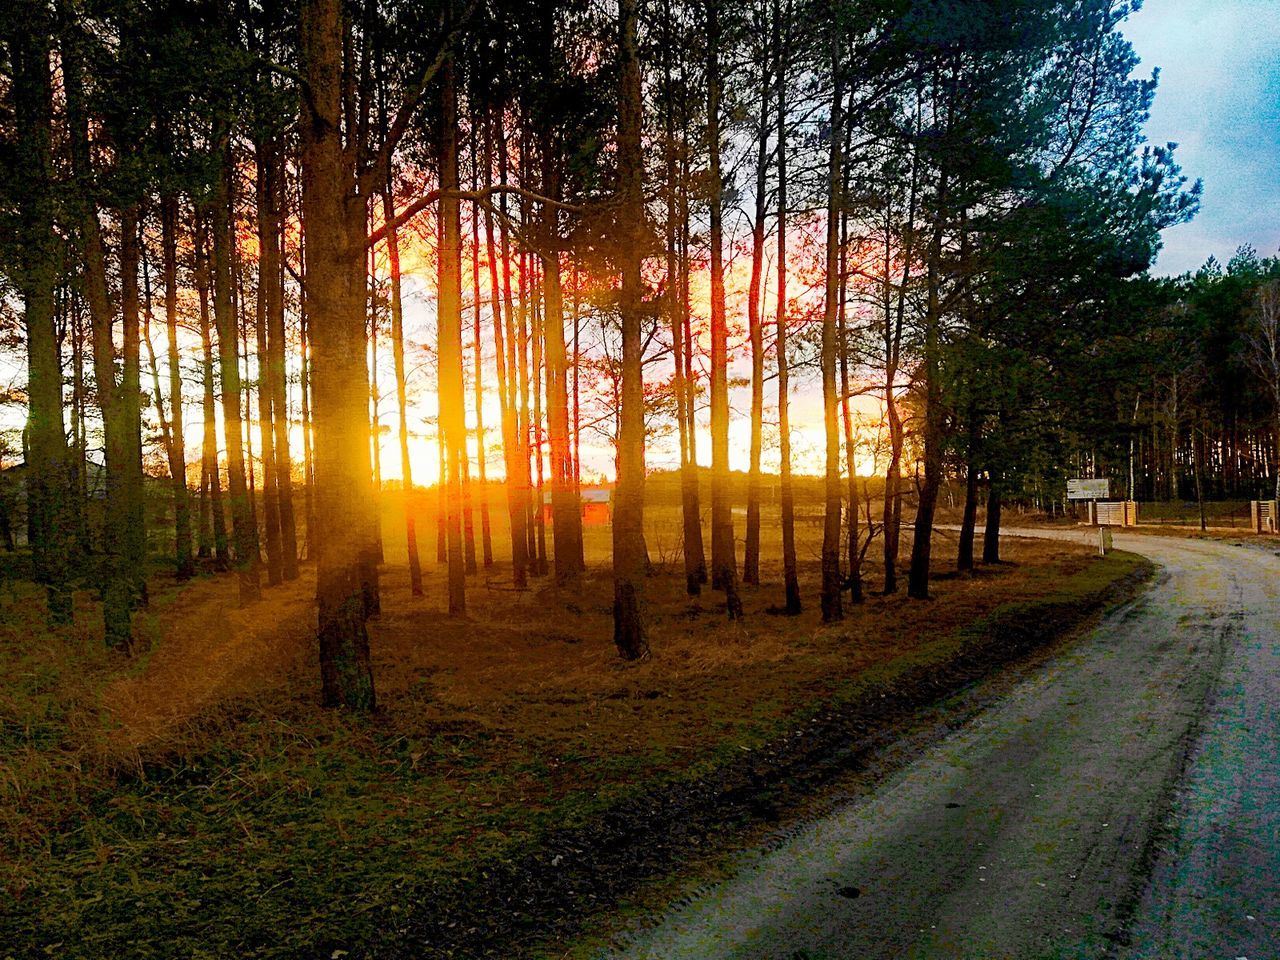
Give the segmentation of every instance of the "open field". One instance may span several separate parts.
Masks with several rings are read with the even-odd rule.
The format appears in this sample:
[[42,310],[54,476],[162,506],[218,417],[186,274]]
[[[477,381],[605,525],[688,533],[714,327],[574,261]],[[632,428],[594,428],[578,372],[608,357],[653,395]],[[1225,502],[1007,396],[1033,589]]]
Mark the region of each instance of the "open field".
[[[765,586],[745,590],[746,622],[727,623],[711,592],[690,600],[677,570],[676,511],[651,510],[648,543],[657,568],[648,585],[653,659],[624,668],[612,647],[607,526],[588,529],[588,576],[569,589],[542,582],[523,594],[512,591],[504,564],[469,580],[469,617],[451,621],[444,613],[444,571],[434,565],[434,518],[420,518],[427,596],[410,598],[396,504],[387,503],[383,617],[370,626],[380,711],[367,719],[319,709],[316,657],[311,641],[313,569],[249,609],[237,609],[233,577],[206,577],[180,589],[155,577],[152,608],[141,617],[145,649],[131,662],[104,651],[88,625],[59,636],[40,628],[31,585],[9,580],[2,604],[0,727],[0,878],[6,894],[0,916],[0,956],[169,956],[422,955],[410,945],[435,944],[432,922],[467,923],[468,891],[490,871],[525,859],[552,832],[585,827],[643,791],[697,779],[764,746],[836,702],[877,696],[905,676],[981,653],[984,623],[1038,622],[1038,611],[1090,606],[1138,562],[1123,554],[1099,561],[1080,545],[1009,541],[1006,564],[965,578],[941,577],[929,604],[873,596],[839,624],[823,628],[816,615],[817,526],[799,525],[805,613],[794,620],[766,614],[780,592],[776,557],[765,553]],[[81,595],[81,623],[93,623],[89,595]],[[494,534],[505,529],[505,515],[493,510]],[[502,937],[532,921],[517,916]],[[578,903],[579,923],[592,904]]]

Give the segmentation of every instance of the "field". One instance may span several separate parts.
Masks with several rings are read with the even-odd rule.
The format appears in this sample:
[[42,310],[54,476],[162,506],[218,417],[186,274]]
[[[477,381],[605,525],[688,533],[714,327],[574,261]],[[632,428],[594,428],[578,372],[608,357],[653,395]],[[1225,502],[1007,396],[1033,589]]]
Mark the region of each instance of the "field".
[[[534,946],[525,935],[564,928],[538,917],[540,907],[512,905],[502,921],[478,914],[503,893],[493,878],[517,879],[552,836],[583,835],[636,798],[697,782],[767,747],[837,704],[881,696],[904,679],[973,657],[972,673],[1000,660],[998,627],[1039,635],[1092,610],[1138,561],[1120,553],[1103,560],[1074,545],[1009,540],[1004,564],[967,577],[940,576],[930,603],[873,595],[837,625],[821,626],[815,609],[819,527],[805,521],[798,530],[805,614],[793,619],[768,615],[780,593],[774,517],[766,515],[764,586],[744,589],[745,622],[728,623],[711,590],[689,599],[679,567],[678,510],[662,506],[649,511],[651,661],[623,666],[611,644],[608,526],[588,529],[588,574],[569,589],[542,582],[522,594],[510,589],[504,512],[493,509],[496,567],[469,580],[467,618],[445,616],[443,570],[434,564],[434,519],[425,508],[420,521],[427,596],[409,596],[398,501],[387,496],[382,617],[370,626],[380,711],[368,720],[320,709],[312,624],[313,567],[251,608],[237,609],[234,578],[207,576],[181,588],[159,573],[153,579],[153,606],[138,620],[142,651],[129,662],[101,648],[90,594],[79,596],[79,627],[63,635],[42,628],[32,585],[10,577],[0,608],[0,956],[366,956],[473,955],[465,944]],[[579,924],[628,888],[572,887]],[[950,565],[955,544],[938,535],[939,571]]]

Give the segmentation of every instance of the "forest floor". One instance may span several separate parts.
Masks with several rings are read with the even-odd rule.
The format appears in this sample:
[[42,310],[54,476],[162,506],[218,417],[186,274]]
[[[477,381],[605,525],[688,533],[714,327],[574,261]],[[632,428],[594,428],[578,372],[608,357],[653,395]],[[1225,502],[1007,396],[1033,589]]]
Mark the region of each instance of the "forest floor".
[[[1006,563],[966,576],[940,575],[930,603],[872,595],[838,624],[822,626],[816,612],[818,526],[802,522],[798,531],[806,612],[796,619],[768,615],[780,596],[778,560],[766,552],[763,586],[744,588],[745,621],[729,623],[713,591],[687,598],[672,539],[677,512],[650,510],[649,547],[657,569],[647,585],[652,660],[623,666],[612,649],[607,526],[588,530],[588,574],[570,589],[545,581],[520,594],[510,588],[506,538],[495,536],[496,567],[469,579],[467,618],[446,617],[443,572],[424,549],[425,598],[410,597],[398,521],[387,519],[382,617],[370,626],[380,711],[365,719],[319,708],[313,630],[313,568],[249,608],[238,608],[234,576],[207,576],[180,587],[161,574],[152,579],[152,607],[138,617],[139,650],[130,661],[102,649],[92,597],[79,595],[77,628],[59,634],[42,628],[38,594],[30,583],[10,576],[0,595],[0,957],[512,956],[567,937],[646,878],[660,877],[734,825],[776,815],[775,807],[827,775],[825,761],[901,711],[938,700],[1083,620],[1144,569],[1139,558],[1117,552],[1102,560],[1076,544],[1009,540]],[[423,547],[433,547],[434,521],[419,524]],[[941,569],[951,561],[941,534],[934,549]],[[493,511],[494,532],[506,526],[504,513]]]

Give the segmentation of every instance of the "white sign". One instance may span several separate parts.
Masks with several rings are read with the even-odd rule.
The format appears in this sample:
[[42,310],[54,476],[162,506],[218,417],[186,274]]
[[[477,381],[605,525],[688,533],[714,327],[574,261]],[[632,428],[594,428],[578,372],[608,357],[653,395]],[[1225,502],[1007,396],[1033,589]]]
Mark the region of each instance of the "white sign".
[[1109,479],[1068,479],[1067,484],[1067,500],[1086,500],[1105,499],[1109,497]]

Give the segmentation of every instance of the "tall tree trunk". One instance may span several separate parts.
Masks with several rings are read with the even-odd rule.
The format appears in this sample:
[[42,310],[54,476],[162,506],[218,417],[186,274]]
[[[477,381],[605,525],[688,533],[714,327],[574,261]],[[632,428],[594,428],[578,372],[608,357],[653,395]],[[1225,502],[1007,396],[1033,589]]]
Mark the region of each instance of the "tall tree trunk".
[[[447,500],[448,478],[448,461],[441,415],[438,411],[437,422],[437,457],[438,467],[436,504],[437,508],[436,529],[436,563],[441,566],[448,562],[448,544],[449,509]],[[439,348],[437,344],[437,383],[439,383]]]
[[196,213],[195,240],[196,283],[199,299],[199,314],[202,345],[203,399],[202,484],[206,491],[204,501],[212,534],[216,566],[220,570],[228,569],[231,559],[222,498],[217,435],[215,367],[213,360],[210,307],[210,280],[207,238],[207,216],[199,208]]
[[255,144],[256,176],[256,206],[259,248],[255,326],[258,374],[258,413],[263,471],[262,494],[268,585],[277,585],[284,580],[275,447],[275,426],[273,417],[268,338],[268,317],[273,296],[279,285],[279,250],[275,219],[271,212],[270,144],[261,143]]
[[[581,364],[580,341],[581,314],[580,303],[581,284],[578,266],[575,260],[572,275],[573,293],[571,310],[572,318],[572,363],[573,379],[572,402],[573,460],[573,484],[576,500],[581,505],[581,428],[580,385]],[[585,570],[585,555],[584,538],[580,536],[578,541],[580,566]]]
[[365,197],[356,195],[342,136],[343,63],[344,33],[341,0],[301,0],[299,66],[307,88],[301,100],[300,151],[304,222],[307,230],[306,273],[308,319],[315,360],[312,371],[315,476],[318,625],[323,704],[367,711],[376,707],[367,630],[366,577],[362,538],[351,533],[368,528],[366,504],[370,501],[365,325],[363,315]]
[[[153,400],[161,431],[161,445],[173,471],[173,452],[174,441],[169,420],[166,411],[158,364],[151,334],[151,321],[153,314],[153,297],[150,266],[145,241],[141,247],[144,304],[142,314],[142,344],[146,347]],[[175,547],[175,560],[178,553]],[[175,531],[177,526],[175,515]]]
[[[378,343],[379,335],[378,286],[376,267],[376,247],[370,246],[369,262],[368,348],[370,443],[373,494],[373,546],[378,564],[384,561],[384,552],[381,528],[383,484],[381,462],[381,426],[380,413],[381,397],[378,379]],[[370,205],[371,216],[367,219],[372,222],[372,205]]]
[[179,580],[189,579],[194,573],[189,491],[186,474],[185,435],[181,369],[177,333],[178,326],[177,313],[177,236],[179,209],[177,196],[169,193],[161,201],[162,236],[170,406],[172,417],[168,455],[174,497],[176,573]]
[[825,308],[821,336],[821,367],[825,436],[826,440],[824,533],[821,554],[821,610],[823,622],[838,620],[843,617],[840,575],[841,493],[840,433],[837,420],[838,396],[836,376],[839,285],[839,226],[842,200],[843,90],[841,82],[841,59],[839,39],[836,34],[831,41],[832,74],[835,79],[830,120],[831,131],[828,170],[828,197],[825,268],[826,272]]
[[726,593],[726,609],[731,619],[741,618],[742,610],[738,587],[731,504],[731,481],[728,438],[729,418],[727,375],[727,331],[723,264],[722,183],[720,152],[719,0],[709,0],[707,6],[708,82],[707,133],[710,158],[710,176],[709,215],[710,219],[711,345],[712,535],[712,586]]
[[52,627],[72,622],[71,558],[76,519],[72,469],[63,424],[61,353],[56,329],[55,306],[59,269],[58,244],[54,229],[57,210],[53,192],[53,99],[50,61],[51,29],[43,3],[21,2],[22,24],[8,45],[13,69],[10,91],[16,118],[16,167],[25,189],[25,202],[19,205],[19,279],[28,349],[27,501],[34,536],[31,541],[35,579],[45,586],[48,622]]
[[[548,204],[542,212],[542,229],[545,313],[543,326],[546,349],[548,439],[550,457],[555,573],[558,582],[565,583],[583,571],[581,510],[573,484],[573,467],[569,437],[568,394],[568,368],[564,330],[564,311],[559,248],[558,211]],[[559,187],[551,150],[544,144],[543,189],[553,198],[557,198]]]
[[240,603],[247,604],[260,598],[258,541],[246,479],[242,417],[240,406],[242,391],[239,363],[238,325],[233,304],[233,235],[232,206],[234,202],[232,185],[233,171],[229,133],[224,124],[215,134],[215,147],[220,165],[213,203],[212,217],[214,276],[214,317],[217,330],[222,413],[227,450],[228,485],[235,545],[235,561],[239,576]]
[[[537,520],[533,511],[535,492],[532,486],[532,474],[530,462],[533,426],[530,409],[529,324],[529,301],[528,258],[523,250],[520,257],[518,309],[516,316],[516,356],[520,394],[519,427],[521,450],[521,486],[527,543],[527,554],[530,559],[530,572],[537,577],[545,573],[540,564],[537,541]],[[541,511],[541,503],[536,508]]]
[[462,472],[462,488],[464,539],[464,550],[465,570],[468,575],[475,575],[478,571],[478,560],[474,526],[474,502],[470,471],[470,459],[469,454],[461,460]]
[[142,461],[141,418],[141,317],[138,279],[141,260],[140,221],[137,207],[129,207],[121,212],[121,246],[120,259],[121,281],[122,353],[119,405],[126,452],[123,481],[128,523],[126,543],[126,557],[134,604],[145,608],[149,602],[146,579],[147,549]]
[[687,459],[684,466],[681,479],[685,548],[688,557],[686,565],[687,583],[696,585],[695,596],[709,579],[702,525],[700,480],[697,447],[697,420],[696,416],[697,382],[693,364],[695,342],[693,337],[690,292],[691,260],[691,232],[689,151],[686,145],[682,167],[681,193],[680,320],[683,336],[683,382],[685,397]]
[[[480,504],[482,561],[485,569],[491,568],[493,564],[489,494],[487,482],[487,455],[483,408],[484,398],[481,323],[481,280],[479,228],[479,210],[473,210],[471,219],[472,231],[472,280],[474,312],[473,316],[474,380],[476,419],[477,463],[477,478]],[[473,185],[478,187],[478,175],[474,171],[477,161],[475,133],[473,129],[471,156],[473,168]]]
[[283,221],[286,195],[284,170],[278,144],[273,144],[266,168],[268,209],[258,214],[271,220],[271,252],[274,270],[267,293],[267,387],[271,399],[276,492],[278,504],[283,578],[288,581],[299,577],[296,521],[293,499],[292,459],[290,453],[290,422],[288,409],[284,288]]
[[88,481],[86,403],[84,359],[85,335],[81,299],[74,290],[69,291],[72,329],[72,362],[73,378],[72,397],[73,457],[71,486],[74,494],[76,548],[80,556],[88,556],[92,549],[88,513],[89,485]]
[[[691,432],[693,428],[691,397],[685,378],[685,355],[687,348],[684,333],[689,308],[685,283],[688,233],[686,203],[682,202],[688,188],[676,150],[675,97],[676,83],[672,70],[672,60],[678,44],[671,31],[674,23],[670,0],[666,0],[664,7],[663,71],[667,95],[664,101],[665,140],[664,145],[666,207],[667,279],[667,308],[671,334],[674,373],[673,384],[680,451],[680,478],[683,533],[683,554],[687,595],[698,596],[707,577],[703,553],[701,521],[698,499],[696,466],[691,455]],[[687,123],[681,122],[681,153],[687,153]],[[682,104],[687,98],[687,90],[681,85]]]
[[974,542],[976,523],[978,491],[977,449],[981,431],[977,412],[971,404],[968,413],[968,459],[966,473],[966,490],[958,548],[957,569],[962,572],[972,571],[974,565]]
[[[864,599],[862,580],[856,461],[856,434],[851,406],[851,387],[849,357],[850,348],[847,321],[848,268],[847,263],[849,242],[847,217],[842,213],[840,218],[839,301],[837,337],[839,344],[840,408],[844,442],[848,508],[847,541],[850,599],[853,604],[861,604]],[[848,176],[843,179],[842,192],[848,193]]]
[[646,563],[644,532],[644,480],[645,474],[643,368],[641,333],[643,302],[641,235],[644,225],[644,160],[641,143],[643,108],[640,65],[637,48],[637,0],[620,0],[618,161],[620,186],[619,224],[622,255],[621,272],[622,393],[619,418],[618,471],[613,522],[614,640],[622,658],[633,661],[648,654],[643,607],[643,592]]
[[[502,413],[501,421],[506,494],[511,538],[513,584],[517,590],[527,587],[528,570],[527,541],[524,527],[525,513],[517,481],[519,474],[518,422],[515,407],[515,382],[509,375],[508,350],[514,350],[512,335],[509,254],[504,227],[502,264],[505,286],[499,282],[495,224],[492,209],[485,207],[486,242],[490,281],[495,347],[495,363]],[[492,179],[492,130],[495,124],[491,122],[485,126],[485,145],[484,184],[490,186]]]
[[[883,284],[885,390],[884,395],[890,450],[885,476],[885,494],[883,520],[885,578],[883,592],[887,595],[896,593],[900,544],[902,500],[902,456],[905,443],[904,426],[898,403],[898,377],[901,361],[901,349],[915,249],[914,243],[919,181],[919,152],[913,150],[904,235],[899,257],[902,272],[896,295],[890,280],[893,267],[892,246],[893,228],[886,208]],[[917,109],[915,133],[918,139],[922,131],[922,122]]]
[[[260,531],[262,527],[259,520],[253,441],[253,432],[250,426],[253,420],[252,406],[253,392],[249,359],[251,352],[249,344],[250,325],[244,287],[244,263],[239,251],[239,245],[233,222],[232,257],[235,295],[231,306],[236,319],[239,342],[238,354],[242,360],[240,370],[243,405],[241,411],[242,436],[245,447],[245,459],[248,497],[251,525],[261,547]],[[261,549],[253,557],[261,573]]]
[[976,526],[978,494],[978,472],[971,461],[966,468],[966,489],[958,547],[957,562],[957,570],[964,572],[972,571],[974,564],[974,545]]
[[465,398],[461,330],[461,262],[458,187],[458,106],[455,68],[451,54],[447,55],[441,71],[441,119],[439,151],[441,195],[440,205],[440,245],[438,263],[438,329],[440,419],[446,459],[446,486],[445,491],[448,580],[448,608],[451,615],[465,614],[466,598],[464,555],[461,522],[463,483],[463,462],[466,456]]
[[794,495],[793,491],[789,415],[789,360],[787,354],[787,319],[788,309],[787,286],[787,193],[788,181],[786,109],[787,46],[783,36],[783,17],[781,0],[774,0],[774,43],[779,59],[777,75],[777,155],[778,193],[776,345],[778,376],[777,390],[780,440],[780,508],[784,577],[784,612],[796,616],[801,610],[794,528]]
[[924,474],[920,489],[913,534],[911,560],[908,581],[908,595],[915,599],[927,599],[929,595],[929,579],[931,555],[931,540],[937,497],[941,484],[943,464],[944,414],[942,407],[941,363],[940,353],[942,245],[947,191],[947,178],[944,171],[940,180],[938,208],[933,211],[934,222],[927,266],[927,296],[922,371],[925,382],[925,408],[923,420]]
[[304,495],[304,515],[306,527],[305,555],[308,560],[315,558],[315,532],[317,528],[314,505],[315,501],[314,434],[310,400],[312,393],[311,356],[309,341],[309,324],[306,307],[305,290],[299,292],[301,308],[299,317],[300,387],[301,401],[300,408],[303,443]]
[[994,470],[989,472],[990,477],[985,524],[983,550],[983,563],[995,564],[1000,562],[999,542],[1001,521],[1002,491],[1001,476]]
[[546,575],[549,571],[546,531],[546,495],[544,481],[544,433],[543,400],[544,325],[541,302],[532,291],[545,287],[545,278],[530,256],[529,264],[535,276],[531,284],[530,294],[533,299],[530,310],[532,359],[531,374],[531,385],[533,401],[532,428],[532,448],[535,467],[535,493],[536,513],[535,525],[537,536],[536,555],[539,575]]
[[744,583],[759,584],[760,539],[761,463],[763,423],[764,373],[763,314],[763,271],[767,206],[767,189],[770,88],[771,80],[769,68],[765,65],[762,69],[758,125],[756,131],[757,142],[754,221],[752,227],[752,254],[750,283],[748,297],[748,322],[751,353],[751,435],[743,577]]
[[393,194],[389,182],[383,194],[384,219],[388,226],[386,237],[389,261],[393,359],[397,399],[399,445],[403,491],[409,574],[412,596],[423,596],[423,586],[420,558],[418,553],[408,421],[400,257]]
[[[107,277],[106,251],[97,211],[86,191],[77,197],[83,257],[85,295],[91,317],[93,368],[104,428],[106,489],[103,559],[100,574],[106,644],[128,652],[132,645],[132,615],[136,599],[133,587],[129,542],[131,521],[128,497],[128,473],[131,468],[129,430],[115,369],[117,358],[113,334],[115,310],[111,301]],[[73,42],[65,45],[62,54],[73,171],[83,190],[92,174],[91,158],[80,53]],[[122,210],[121,223],[122,237],[136,232],[136,218]],[[126,280],[122,241],[121,274],[122,288]],[[134,284],[136,298],[136,261]]]

